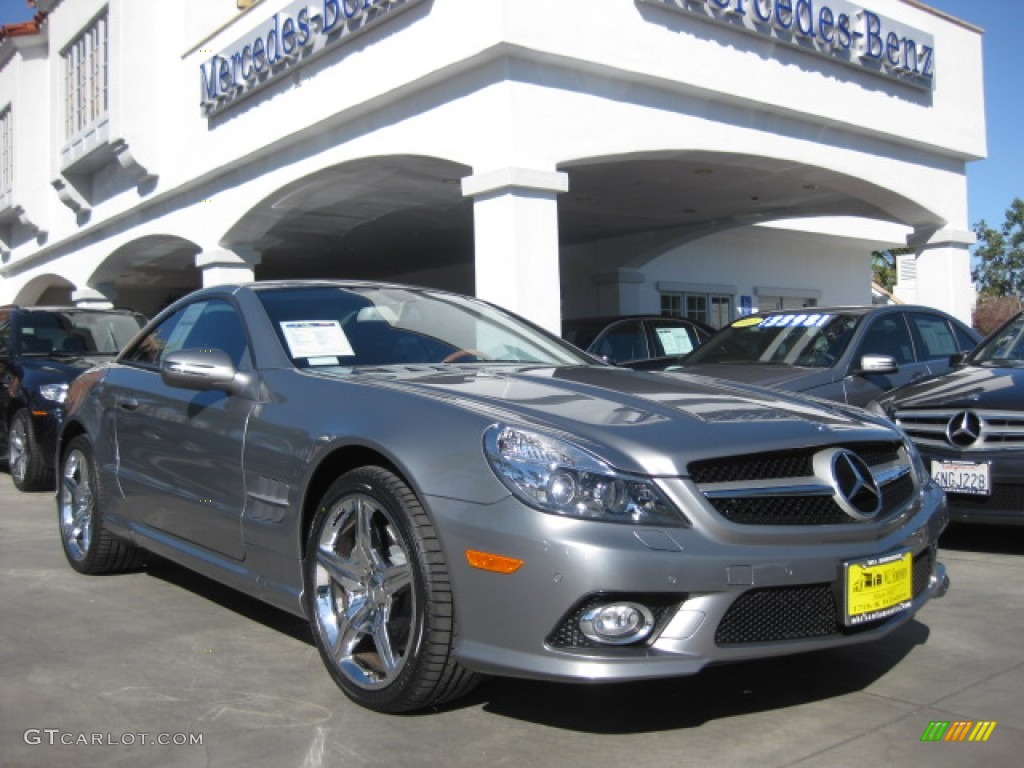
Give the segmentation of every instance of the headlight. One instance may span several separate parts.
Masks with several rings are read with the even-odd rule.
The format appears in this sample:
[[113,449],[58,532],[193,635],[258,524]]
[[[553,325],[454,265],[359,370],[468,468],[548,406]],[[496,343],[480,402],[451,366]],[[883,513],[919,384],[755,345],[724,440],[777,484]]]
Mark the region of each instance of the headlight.
[[45,399],[59,404],[63,403],[66,398],[68,390],[68,383],[55,383],[41,386],[39,390],[40,395]]
[[688,525],[688,521],[666,498],[651,479],[617,472],[596,456],[563,440],[503,425],[494,425],[485,432],[485,452],[492,468],[503,484],[519,499],[528,505],[545,512],[579,518],[611,522],[679,527]]

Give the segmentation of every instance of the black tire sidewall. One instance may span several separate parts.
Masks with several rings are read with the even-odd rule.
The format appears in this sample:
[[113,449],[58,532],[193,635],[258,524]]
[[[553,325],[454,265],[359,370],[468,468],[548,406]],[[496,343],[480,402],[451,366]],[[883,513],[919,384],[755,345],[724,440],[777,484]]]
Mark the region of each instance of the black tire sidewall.
[[[38,447],[32,422],[27,410],[21,409],[15,413],[10,425],[8,437],[8,466],[14,485],[19,491],[28,492],[44,490],[47,484],[46,465]],[[14,466],[11,460],[11,451],[13,447],[11,436],[19,422],[23,422],[25,435],[25,468],[24,477],[19,480],[14,473]]]

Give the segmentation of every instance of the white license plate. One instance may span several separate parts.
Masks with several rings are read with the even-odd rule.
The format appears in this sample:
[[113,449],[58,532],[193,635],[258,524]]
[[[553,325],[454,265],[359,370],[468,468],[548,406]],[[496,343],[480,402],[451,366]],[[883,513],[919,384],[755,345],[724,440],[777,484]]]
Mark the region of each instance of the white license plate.
[[948,493],[952,493],[987,496],[991,494],[990,463],[980,463],[949,461],[933,461],[931,465],[931,473],[934,480]]

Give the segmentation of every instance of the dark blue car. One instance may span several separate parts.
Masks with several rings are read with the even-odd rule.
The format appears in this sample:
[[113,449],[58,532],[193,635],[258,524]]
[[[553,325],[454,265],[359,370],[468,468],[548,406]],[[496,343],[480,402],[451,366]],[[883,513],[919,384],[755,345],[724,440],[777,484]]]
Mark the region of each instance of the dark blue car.
[[6,457],[10,473],[17,488],[23,491],[45,490],[53,487],[56,436],[63,414],[63,406],[69,383],[85,370],[116,355],[146,322],[143,316],[128,310],[83,309],[71,307],[30,307],[0,306],[0,456]]

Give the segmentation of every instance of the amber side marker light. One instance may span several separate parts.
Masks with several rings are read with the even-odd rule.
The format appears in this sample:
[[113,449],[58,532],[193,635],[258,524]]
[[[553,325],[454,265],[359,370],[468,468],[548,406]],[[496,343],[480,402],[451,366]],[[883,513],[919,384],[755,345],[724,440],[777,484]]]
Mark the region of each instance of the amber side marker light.
[[524,560],[473,550],[465,550],[467,561],[472,567],[501,574],[510,574],[515,572],[524,564]]

